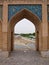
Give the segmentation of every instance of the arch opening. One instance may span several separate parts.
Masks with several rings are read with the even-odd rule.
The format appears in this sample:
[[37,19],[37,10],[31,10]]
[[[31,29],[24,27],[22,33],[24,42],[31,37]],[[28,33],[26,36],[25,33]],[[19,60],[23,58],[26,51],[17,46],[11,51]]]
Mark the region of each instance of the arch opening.
[[[14,28],[15,24],[16,24],[21,20],[24,18],[28,19],[29,20],[35,25],[36,31],[36,39],[37,43],[36,41],[37,45],[36,47],[38,51],[39,49],[39,34],[40,22],[39,18],[31,12],[28,10],[24,9],[14,15],[11,19],[9,23],[9,31],[10,35],[8,36],[10,36],[10,40],[11,40],[9,43],[9,48],[7,49],[12,50],[13,50],[13,40]],[[37,32],[38,30],[38,34]]]
[[25,18],[23,19],[16,24],[14,28],[14,39],[13,46],[13,50],[36,50],[36,46],[35,39],[36,41],[35,30],[35,25],[30,21]]

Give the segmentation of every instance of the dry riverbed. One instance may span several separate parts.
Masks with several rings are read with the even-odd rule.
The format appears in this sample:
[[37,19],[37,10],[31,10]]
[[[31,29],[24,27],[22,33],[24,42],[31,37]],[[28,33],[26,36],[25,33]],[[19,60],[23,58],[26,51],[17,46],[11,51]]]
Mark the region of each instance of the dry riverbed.
[[14,50],[30,50],[28,49],[36,50],[36,48],[35,39],[31,39],[20,36],[14,36]]

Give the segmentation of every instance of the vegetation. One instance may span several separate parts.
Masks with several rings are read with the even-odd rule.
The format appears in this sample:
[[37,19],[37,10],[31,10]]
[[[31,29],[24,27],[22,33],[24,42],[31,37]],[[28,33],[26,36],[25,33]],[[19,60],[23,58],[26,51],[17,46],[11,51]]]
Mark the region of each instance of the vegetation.
[[33,36],[35,36],[35,33],[33,33]]
[[31,38],[33,38],[34,35],[35,38],[35,33],[31,33],[27,34],[14,34],[16,35],[20,35],[24,37]]

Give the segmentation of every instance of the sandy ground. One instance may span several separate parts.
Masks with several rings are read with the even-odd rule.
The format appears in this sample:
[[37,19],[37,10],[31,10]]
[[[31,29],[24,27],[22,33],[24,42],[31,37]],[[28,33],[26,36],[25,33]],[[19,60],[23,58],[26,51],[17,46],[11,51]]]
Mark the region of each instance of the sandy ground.
[[31,39],[20,36],[15,36],[14,39],[14,50],[30,50],[28,49],[36,50],[36,48],[35,39]]

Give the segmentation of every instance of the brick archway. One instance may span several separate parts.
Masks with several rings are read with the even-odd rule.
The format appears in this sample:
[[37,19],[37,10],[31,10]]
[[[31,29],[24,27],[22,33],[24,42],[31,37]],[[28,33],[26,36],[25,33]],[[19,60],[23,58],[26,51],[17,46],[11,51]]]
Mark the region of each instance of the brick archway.
[[11,29],[12,31],[12,29],[18,21],[19,21],[24,18],[28,19],[29,20],[34,24],[36,28],[39,27],[40,21],[40,19],[34,14],[30,11],[26,9],[24,9],[20,11],[13,16],[9,22],[10,24],[11,27],[12,25]]
[[[24,18],[29,19],[33,24],[34,22],[34,24],[36,28],[36,38],[37,44],[39,42],[39,44],[36,45],[39,45],[37,47],[39,50],[42,56],[47,57],[49,57],[49,22],[48,24],[49,18],[49,1],[48,0],[42,1],[44,0],[36,0],[38,1],[33,0],[31,1],[25,0],[25,3],[24,0],[20,1],[22,0],[17,1],[17,0],[12,1],[14,0],[8,1],[3,1],[1,0],[0,5],[0,20],[1,18],[0,25],[0,46],[1,44],[0,48],[2,51],[2,53],[0,52],[1,57],[3,53],[3,57],[4,55],[5,57],[9,55],[9,51],[11,51],[11,46],[12,48],[11,41],[11,40],[12,39],[13,39],[13,36],[12,37],[12,38],[11,37],[11,35],[14,35],[13,34],[13,29],[16,23],[20,20]],[[1,33],[2,31],[2,35]],[[24,9],[25,8],[27,9]],[[38,38],[38,41],[37,40]]]
[[[9,40],[9,48],[7,49],[12,50],[13,50],[13,33],[15,24],[19,22],[21,19],[25,18],[29,20],[34,24],[36,29],[36,39],[37,47],[36,47],[38,51],[39,49],[39,33],[38,34],[37,31],[38,33],[40,29],[39,30],[41,22],[40,21],[38,17],[30,11],[26,9],[24,9],[20,11],[14,15],[11,19],[9,23],[9,28],[10,26],[9,31],[9,32],[11,43]],[[10,44],[11,44],[11,45],[10,46]]]

